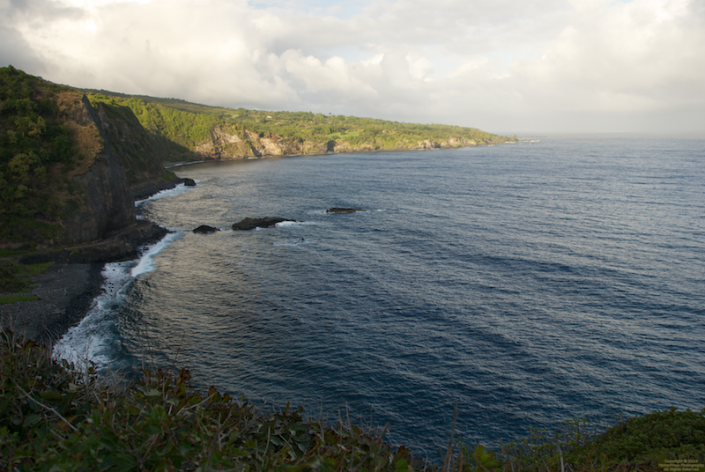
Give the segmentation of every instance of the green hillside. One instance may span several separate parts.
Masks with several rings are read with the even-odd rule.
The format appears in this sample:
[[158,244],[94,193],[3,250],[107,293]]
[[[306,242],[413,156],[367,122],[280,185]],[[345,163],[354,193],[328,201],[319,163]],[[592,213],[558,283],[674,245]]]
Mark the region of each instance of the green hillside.
[[[198,145],[212,139],[214,129],[239,137],[244,141],[250,141],[253,134],[261,138],[268,137],[293,140],[300,145],[297,149],[303,153],[336,151],[341,152],[412,149],[497,144],[515,141],[516,137],[499,136],[473,128],[445,125],[404,123],[351,116],[315,114],[311,112],[280,112],[214,107],[190,103],[180,100],[128,95],[104,91],[86,90],[92,103],[104,103],[129,107],[137,117],[144,128],[157,135],[194,151]],[[187,160],[183,154],[179,156],[172,156],[169,161]]]
[[92,158],[91,141],[95,139],[97,134],[76,125],[70,126],[63,117],[80,97],[70,88],[49,83],[11,67],[0,68],[0,223],[0,239],[39,239],[43,237],[51,237],[58,231],[60,215],[68,208],[78,204],[77,189],[71,181],[71,177]]

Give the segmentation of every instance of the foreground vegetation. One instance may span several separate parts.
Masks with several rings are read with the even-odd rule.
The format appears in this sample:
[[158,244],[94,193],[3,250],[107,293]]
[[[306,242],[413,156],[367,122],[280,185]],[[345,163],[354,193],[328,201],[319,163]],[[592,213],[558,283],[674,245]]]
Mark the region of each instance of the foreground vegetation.
[[[668,410],[626,420],[604,432],[590,431],[584,421],[567,422],[559,432],[533,431],[530,438],[504,445],[495,454],[480,446],[465,446],[452,434],[437,463],[428,463],[413,457],[407,449],[393,447],[383,441],[384,430],[360,427],[341,420],[332,426],[306,418],[304,409],[287,407],[280,411],[266,412],[212,388],[203,394],[189,386],[189,371],[144,370],[140,381],[128,385],[97,374],[89,363],[82,368],[53,360],[47,348],[16,337],[9,331],[0,331],[0,469],[11,471],[41,471],[244,470],[469,471],[568,471],[624,471],[628,470],[657,471],[668,460],[677,465],[673,470],[696,470],[705,453],[705,412]],[[689,469],[676,461],[692,461]]]

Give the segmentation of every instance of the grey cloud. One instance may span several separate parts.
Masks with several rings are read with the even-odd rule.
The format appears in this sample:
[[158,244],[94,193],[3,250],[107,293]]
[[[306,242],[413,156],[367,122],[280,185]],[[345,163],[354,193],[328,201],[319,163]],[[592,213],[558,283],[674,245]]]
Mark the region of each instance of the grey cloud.
[[19,69],[30,71],[35,75],[44,73],[46,69],[41,59],[34,53],[18,31],[4,25],[0,25],[0,66],[12,65]]
[[[36,0],[18,1],[11,9],[11,20],[0,20],[0,57],[21,61],[53,81],[134,93],[178,97],[207,104],[268,109],[298,109],[379,117],[403,121],[442,122],[481,127],[497,131],[553,129],[567,131],[647,130],[683,126],[704,115],[705,59],[697,46],[705,43],[705,7],[698,0],[635,0],[627,4],[579,0],[439,0],[377,1],[354,11],[349,17],[335,17],[333,8],[307,9],[294,0],[254,9],[244,2],[171,0],[156,0],[146,4],[118,3],[82,9]],[[423,73],[435,63],[442,65],[436,75]],[[336,57],[347,49],[360,52],[354,57]],[[95,22],[95,33],[80,26],[87,21]],[[672,17],[658,18],[657,5]],[[68,35],[64,28],[73,21],[76,26]]]

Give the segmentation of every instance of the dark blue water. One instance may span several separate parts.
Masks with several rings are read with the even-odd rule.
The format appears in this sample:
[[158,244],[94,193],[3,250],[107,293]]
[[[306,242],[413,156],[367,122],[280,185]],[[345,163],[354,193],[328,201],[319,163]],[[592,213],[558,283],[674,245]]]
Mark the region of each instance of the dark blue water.
[[[334,420],[344,413],[379,426],[389,423],[389,440],[433,458],[450,433],[454,403],[459,405],[459,430],[466,443],[506,440],[524,436],[527,426],[555,427],[564,419],[586,417],[601,420],[612,414],[638,414],[672,406],[701,409],[705,400],[705,140],[642,137],[566,136],[513,145],[421,152],[333,155],[182,167],[177,174],[198,180],[198,187],[142,204],[141,215],[178,232],[174,240],[151,259],[154,267],[126,286],[107,312],[113,323],[109,362],[148,362],[191,367],[196,386],[214,386],[275,407],[304,403],[312,415]],[[249,232],[232,232],[229,225],[247,217],[280,216],[304,222]],[[196,235],[189,231],[202,223],[225,229],[218,234]],[[356,214],[326,214],[325,209],[338,206],[366,209]]]

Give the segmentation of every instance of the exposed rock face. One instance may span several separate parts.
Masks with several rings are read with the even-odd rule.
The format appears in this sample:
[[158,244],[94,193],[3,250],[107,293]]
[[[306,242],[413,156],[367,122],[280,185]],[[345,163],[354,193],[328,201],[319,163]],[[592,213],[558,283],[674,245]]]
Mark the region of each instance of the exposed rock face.
[[366,211],[361,209],[345,208],[339,208],[335,207],[330,209],[329,209],[325,212],[328,213],[350,213],[359,212]]
[[207,234],[220,231],[218,228],[213,227],[206,225],[201,225],[193,230],[193,233],[202,234]]
[[[137,186],[158,180],[167,182],[177,177],[172,173],[164,169],[162,163],[173,149],[168,147],[156,137],[145,130],[130,108],[124,106],[114,105],[99,102],[93,112],[93,120],[101,133],[101,137],[108,143],[112,153],[125,171],[130,186]],[[83,102],[89,104],[87,98]]]
[[297,221],[283,218],[274,217],[254,218],[248,218],[250,217],[244,219],[239,222],[232,225],[232,230],[252,230],[258,227],[263,228],[267,228],[275,225],[278,223],[289,221]]
[[73,176],[72,181],[85,191],[83,201],[78,210],[71,212],[63,219],[64,233],[61,238],[61,243],[84,243],[101,239],[109,233],[123,229],[136,223],[134,201],[128,185],[125,173],[113,153],[107,139],[98,123],[98,119],[87,98],[83,97],[82,102],[88,116],[96,125],[104,144],[103,148],[98,152],[93,163],[85,173]]
[[295,139],[282,137],[271,133],[261,136],[257,133],[247,130],[239,130],[217,127],[212,130],[210,139],[196,146],[194,150],[201,159],[214,159],[229,160],[255,158],[266,156],[278,156],[304,153],[303,144]]
[[184,183],[185,179],[177,178],[168,181],[158,180],[150,181],[131,186],[131,191],[135,201],[146,199],[161,191],[175,188],[178,184]]
[[287,138],[271,133],[261,135],[252,131],[225,127],[215,127],[211,132],[208,140],[195,146],[194,150],[200,159],[230,160],[259,158],[269,156],[275,156],[359,152],[372,152],[382,150],[418,150],[475,146],[475,141],[452,137],[441,141],[423,140],[414,145],[395,148],[386,148],[382,145],[361,144],[353,145],[345,141],[339,141],[331,140],[320,142],[305,141],[293,138]]

